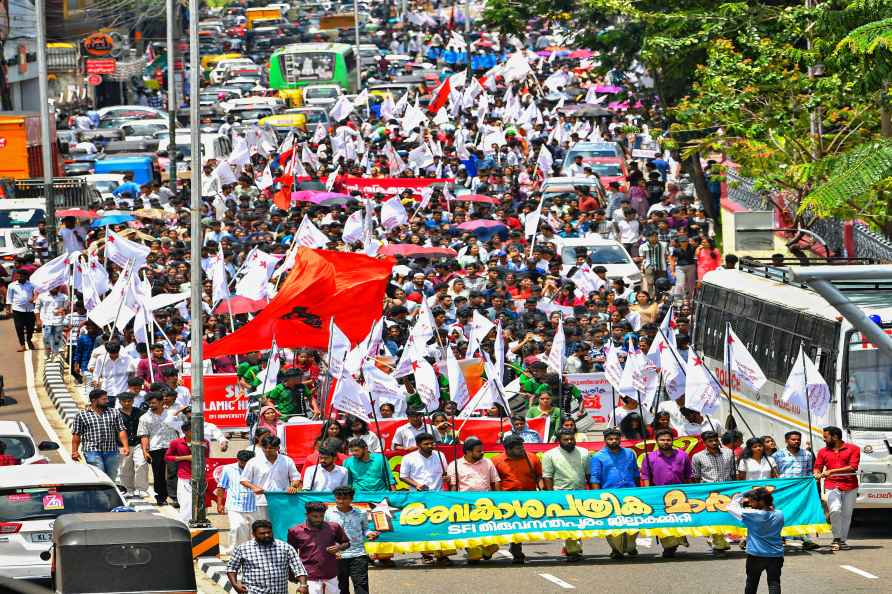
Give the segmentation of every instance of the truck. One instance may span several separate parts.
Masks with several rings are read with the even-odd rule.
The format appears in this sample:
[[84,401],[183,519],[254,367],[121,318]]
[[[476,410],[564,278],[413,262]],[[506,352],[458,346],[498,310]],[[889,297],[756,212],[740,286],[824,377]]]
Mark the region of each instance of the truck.
[[[40,116],[39,112],[0,112],[0,178],[19,179],[41,177],[43,173]],[[52,175],[63,175],[62,165],[56,140],[55,122],[50,119],[50,136],[52,144]]]
[[255,21],[271,19],[281,19],[283,15],[281,9],[276,7],[271,8],[267,7],[246,8],[245,14],[247,21],[247,30],[253,30]]

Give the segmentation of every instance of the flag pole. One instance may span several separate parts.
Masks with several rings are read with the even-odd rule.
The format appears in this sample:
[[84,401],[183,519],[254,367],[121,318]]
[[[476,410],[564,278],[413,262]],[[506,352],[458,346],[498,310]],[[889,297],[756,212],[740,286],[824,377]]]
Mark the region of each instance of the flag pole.
[[[452,416],[453,448],[455,479],[455,491],[460,492],[460,483],[458,467],[458,435],[455,424],[455,415],[453,412]],[[442,460],[439,456],[439,451],[438,453],[438,457],[442,465]],[[446,470],[444,466],[443,471],[446,475]]]
[[113,322],[110,331],[110,340],[113,336],[117,326],[117,322],[126,297],[127,292],[129,289],[129,285],[133,270],[134,259],[130,258],[127,263],[125,281],[123,285],[124,289],[124,294],[121,299]]
[[[69,281],[68,291],[69,303],[69,325],[73,317],[74,303],[75,299],[74,276],[74,271],[80,258],[78,257],[75,262],[70,264],[71,269],[68,275]],[[69,330],[67,340],[68,351],[67,355],[68,363],[68,373],[70,378],[73,378],[72,364],[73,350],[71,335],[74,329],[69,327]]]
[[[730,321],[726,323],[725,346],[725,361],[727,385],[729,405],[729,415],[736,426],[736,422],[734,419],[734,408],[732,394],[731,356],[731,349],[730,336],[731,326]],[[752,437],[756,437],[754,433]]]
[[615,414],[616,406],[616,396],[615,389],[611,383],[611,400],[612,404],[611,417],[613,428],[617,427]]
[[808,382],[806,360],[807,354],[805,346],[801,344],[802,356],[803,376],[807,414],[809,450],[813,452],[812,433],[812,420],[810,402],[810,398]]
[[384,452],[385,452],[384,441],[382,436],[378,418],[374,401],[371,396],[371,392],[369,390],[369,398],[372,412],[372,416],[374,423],[381,450],[381,454],[385,462],[383,470],[384,472],[383,476],[387,489],[391,491],[391,481],[392,475],[389,474],[389,462]]

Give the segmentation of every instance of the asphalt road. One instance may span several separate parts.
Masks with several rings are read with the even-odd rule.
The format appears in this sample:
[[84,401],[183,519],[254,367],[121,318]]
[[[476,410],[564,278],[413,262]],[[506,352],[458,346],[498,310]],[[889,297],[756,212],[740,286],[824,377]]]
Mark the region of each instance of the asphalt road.
[[[57,434],[51,435],[39,418],[29,390],[26,363],[27,358],[31,358],[31,368],[33,372],[33,398],[37,399],[36,384],[41,383],[38,378],[38,359],[37,352],[16,353],[19,347],[11,320],[0,320],[0,373],[3,377],[5,389],[5,397],[0,410],[0,419],[20,421],[26,424],[30,429],[36,441],[57,441]],[[37,400],[37,407],[41,408],[43,420],[52,432],[57,431],[52,427],[62,421],[46,398],[42,406]],[[53,464],[65,461],[57,451],[44,453]],[[41,347],[39,336],[35,336],[34,342],[36,346]],[[71,444],[60,444],[66,447]]]
[[[608,558],[609,548],[603,539],[584,541],[585,561],[570,565],[562,560],[559,543],[536,543],[523,546],[529,560],[525,566],[513,566],[505,548],[490,561],[474,567],[468,567],[460,554],[454,557],[455,563],[452,567],[432,569],[420,565],[416,556],[398,557],[396,569],[372,569],[370,575],[371,592],[442,592],[452,594],[485,594],[517,591],[531,594],[576,590],[582,592],[659,592],[663,594],[722,594],[742,591],[745,579],[745,553],[737,548],[724,559],[714,558],[704,538],[694,538],[689,549],[681,548],[675,559],[662,559],[660,546],[654,542],[648,547],[639,545],[639,557],[616,562]],[[860,520],[849,540],[853,550],[834,553],[824,548],[813,552],[791,550],[786,557],[782,577],[784,591],[818,593],[829,592],[866,593],[888,592],[892,569],[888,553],[892,545],[892,512],[871,515]],[[767,592],[764,576],[760,591]]]

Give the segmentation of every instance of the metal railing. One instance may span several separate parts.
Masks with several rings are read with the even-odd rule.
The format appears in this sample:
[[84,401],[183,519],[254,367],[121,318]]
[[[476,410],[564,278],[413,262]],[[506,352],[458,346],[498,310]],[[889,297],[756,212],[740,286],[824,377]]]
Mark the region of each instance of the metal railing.
[[[870,230],[866,225],[860,222],[856,222],[853,229],[855,250],[855,254],[848,254],[849,257],[866,258],[878,262],[892,262],[892,240],[880,234]],[[728,170],[726,174],[727,186],[727,198],[749,210],[764,210],[769,207],[762,194],[755,190],[753,180],[739,175],[734,170]],[[845,222],[835,219],[817,219],[809,229],[826,241],[831,250],[841,252],[845,242]]]

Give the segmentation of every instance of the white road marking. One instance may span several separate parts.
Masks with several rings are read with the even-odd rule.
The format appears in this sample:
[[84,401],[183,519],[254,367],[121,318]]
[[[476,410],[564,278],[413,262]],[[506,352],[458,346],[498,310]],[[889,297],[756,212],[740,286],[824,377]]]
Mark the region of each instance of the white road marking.
[[551,574],[545,573],[539,573],[538,575],[544,579],[564,589],[575,589],[575,586]]
[[24,351],[23,355],[26,378],[27,390],[32,407],[38,421],[50,440],[56,442],[60,447],[57,452],[62,458],[65,463],[71,463],[73,462],[69,453],[62,440],[52,426],[44,413],[35,387],[34,379],[34,372],[32,358],[32,351]]
[[840,565],[840,567],[846,570],[868,579],[879,579],[879,577],[868,572],[860,569],[856,567],[849,565]]

